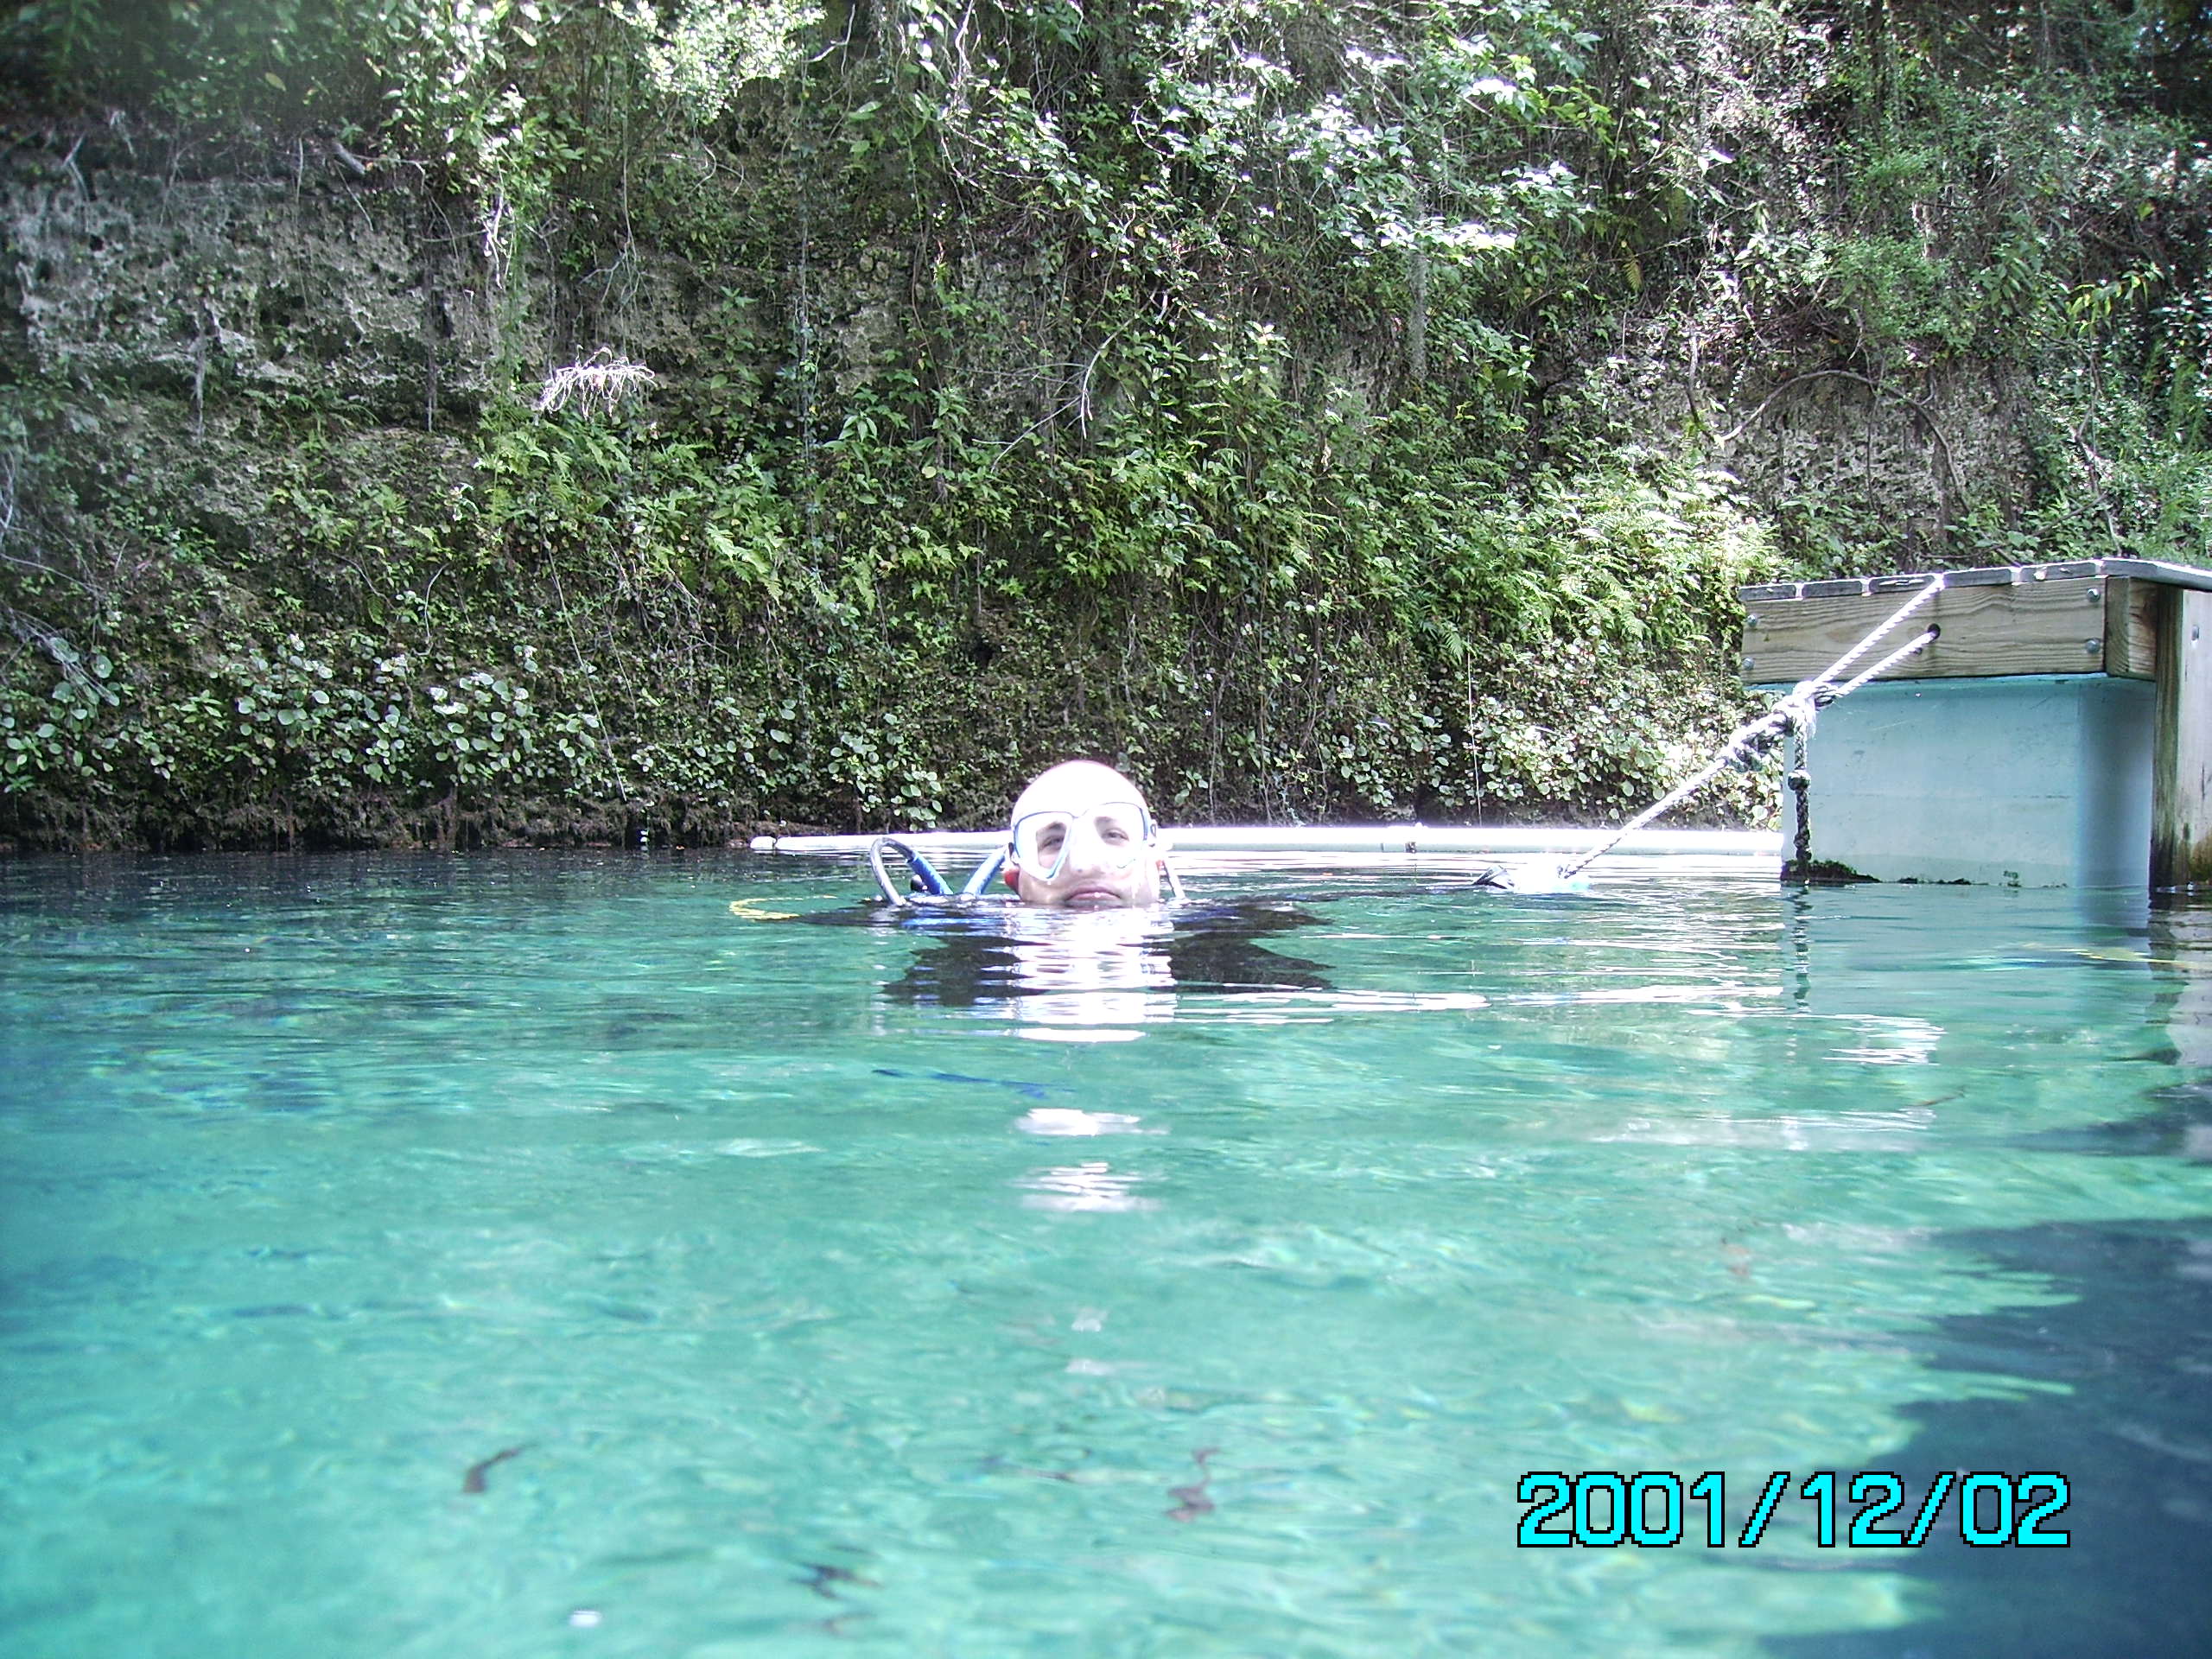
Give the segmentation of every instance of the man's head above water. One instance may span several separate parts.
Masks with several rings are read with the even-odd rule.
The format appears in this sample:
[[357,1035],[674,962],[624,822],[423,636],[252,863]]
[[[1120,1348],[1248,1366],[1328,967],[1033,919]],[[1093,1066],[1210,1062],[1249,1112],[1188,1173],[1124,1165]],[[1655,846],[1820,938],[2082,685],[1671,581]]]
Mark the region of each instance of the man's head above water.
[[1073,760],[1056,765],[1029,782],[1013,809],[1007,868],[1009,880],[1025,903],[1078,908],[1153,906],[1160,902],[1161,848],[1147,808],[1137,787],[1116,770],[1095,760]]

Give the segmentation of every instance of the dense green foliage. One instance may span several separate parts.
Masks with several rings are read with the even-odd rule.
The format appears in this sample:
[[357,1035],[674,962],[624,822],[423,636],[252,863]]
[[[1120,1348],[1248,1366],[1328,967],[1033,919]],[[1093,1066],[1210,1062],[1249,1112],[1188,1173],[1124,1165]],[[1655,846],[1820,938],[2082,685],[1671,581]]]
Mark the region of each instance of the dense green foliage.
[[[1027,767],[1078,751],[1128,764],[1170,817],[1616,816],[1648,800],[1741,712],[1726,660],[1738,583],[1767,575],[2116,552],[2202,560],[2212,527],[2212,296],[2203,279],[2212,166],[2198,85],[2212,22],[2196,5],[1446,0],[1392,7],[1230,0],[986,7],[912,0],[40,0],[8,27],[16,214],[68,253],[18,265],[3,371],[0,830],[25,842],[267,842],[722,836],[750,820],[988,822]],[[162,171],[406,235],[420,330],[375,339],[347,291],[294,296],[179,257],[132,264],[73,226]],[[168,349],[67,350],[54,299],[75,270],[113,317],[171,308]],[[604,401],[541,397],[550,369],[612,364]],[[1758,811],[1747,785],[1714,810]]]

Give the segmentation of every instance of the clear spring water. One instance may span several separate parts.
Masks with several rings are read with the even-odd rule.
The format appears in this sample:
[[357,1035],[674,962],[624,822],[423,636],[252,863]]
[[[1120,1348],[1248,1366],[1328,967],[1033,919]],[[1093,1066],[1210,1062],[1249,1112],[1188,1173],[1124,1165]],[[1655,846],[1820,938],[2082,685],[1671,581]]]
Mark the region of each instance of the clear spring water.
[[[29,862],[0,868],[0,1639],[10,1656],[449,1656],[2188,1653],[2212,1623],[2212,918],[2125,896],[1890,887],[1792,894],[1746,877],[1614,874],[1586,898],[1471,893],[1451,871],[1215,874],[1174,925],[1122,916],[870,925],[852,866],[739,856]],[[1821,1549],[1795,1485],[1756,1548],[1734,1545],[1769,1473],[1896,1470],[1916,1501],[1939,1470],[2064,1472],[2069,1548],[1964,1549],[1948,1510],[1921,1549]],[[1534,1470],[1725,1471],[1731,1543],[1710,1548],[1698,1507],[1675,1548],[1516,1548],[1518,1477]]]

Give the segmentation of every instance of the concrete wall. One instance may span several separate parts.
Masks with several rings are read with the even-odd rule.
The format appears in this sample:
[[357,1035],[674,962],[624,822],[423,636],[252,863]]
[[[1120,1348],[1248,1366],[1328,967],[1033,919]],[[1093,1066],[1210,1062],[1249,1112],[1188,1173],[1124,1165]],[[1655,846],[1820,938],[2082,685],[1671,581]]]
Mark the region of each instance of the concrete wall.
[[[1879,880],[1965,881],[2031,887],[2145,887],[2148,880],[2154,689],[2149,681],[2082,675],[1874,683],[1825,710],[1811,743],[1809,810],[1815,859],[1836,861]],[[1785,785],[1783,809],[1785,850],[1795,845],[1796,801]]]

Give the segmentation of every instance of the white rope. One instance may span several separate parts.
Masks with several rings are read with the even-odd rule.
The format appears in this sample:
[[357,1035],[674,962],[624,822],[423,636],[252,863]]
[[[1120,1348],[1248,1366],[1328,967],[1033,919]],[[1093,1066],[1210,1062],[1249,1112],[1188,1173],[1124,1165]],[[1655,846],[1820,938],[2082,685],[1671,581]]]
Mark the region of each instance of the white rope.
[[1726,741],[1712,761],[1620,827],[1607,841],[1559,871],[1561,880],[1576,874],[1625,838],[1675,806],[1777,734],[1794,725],[1809,732],[1821,707],[1856,690],[1934,641],[1938,633],[1932,626],[1848,682],[1839,683],[1837,677],[1943,588],[1944,577],[1938,574],[1888,618],[1820,674],[1800,682],[1764,715],[1740,728]]
[[1829,688],[1830,695],[1821,697],[1821,702],[1826,702],[1847,695],[1885,673],[1908,657],[1923,649],[1939,636],[1932,626],[1848,682]]
[[1945,577],[1940,574],[1933,576],[1888,619],[1829,666],[1817,679],[1821,682],[1831,682],[1920,607],[1929,601],[1945,587]]
[[1560,868],[1561,878],[1574,875],[1622,841],[1698,791],[1729,766],[1736,763],[1751,747],[1783,729],[1790,721],[1793,694],[1768,714],[1738,729],[1726,741],[1713,760],[1647,809],[1623,824],[1611,837],[1580,858]]

